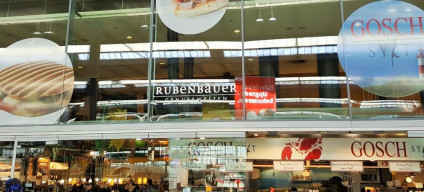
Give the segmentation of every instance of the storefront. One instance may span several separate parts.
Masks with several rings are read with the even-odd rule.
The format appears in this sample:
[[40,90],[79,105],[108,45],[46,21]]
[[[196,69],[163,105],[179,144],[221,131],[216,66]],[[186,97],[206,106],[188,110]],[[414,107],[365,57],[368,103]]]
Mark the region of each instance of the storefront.
[[74,186],[101,191],[146,191],[150,188],[160,191],[366,191],[421,191],[424,181],[423,82],[424,3],[417,0],[354,1],[350,0],[206,0],[202,1],[182,0],[145,1],[141,0],[0,0],[0,177],[2,190],[9,177],[17,178],[24,190],[45,191],[71,191]]
[[[18,145],[14,176],[20,180],[25,189],[39,191],[46,190],[69,191],[80,180],[84,185],[122,191],[126,189],[142,191],[149,186],[149,179],[156,191],[373,191],[421,191],[423,180],[423,140],[418,138],[406,138],[400,134],[394,134],[362,135],[370,138],[359,138],[355,135],[322,134],[321,136],[304,138],[281,137],[282,133],[275,134],[263,133],[247,133],[245,138],[212,138],[144,139],[61,140],[56,143],[48,142],[35,142],[19,141]],[[6,180],[11,168],[10,161],[2,160],[2,179]]]

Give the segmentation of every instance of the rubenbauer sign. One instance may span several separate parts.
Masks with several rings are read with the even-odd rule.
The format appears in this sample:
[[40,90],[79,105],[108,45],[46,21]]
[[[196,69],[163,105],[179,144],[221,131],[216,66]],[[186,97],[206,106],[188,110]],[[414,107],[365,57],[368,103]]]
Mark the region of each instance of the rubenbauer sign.
[[227,139],[217,140],[171,140],[170,145],[170,154],[172,158],[185,158],[190,159],[195,157],[208,156],[224,157],[229,156],[234,157],[238,155],[231,153],[212,153],[209,151],[233,151],[241,154],[245,154],[246,159],[261,159],[284,160],[312,160],[316,159],[325,160],[397,160],[420,161],[424,160],[424,140],[412,138],[271,138],[267,139],[255,138],[246,138],[242,140]]

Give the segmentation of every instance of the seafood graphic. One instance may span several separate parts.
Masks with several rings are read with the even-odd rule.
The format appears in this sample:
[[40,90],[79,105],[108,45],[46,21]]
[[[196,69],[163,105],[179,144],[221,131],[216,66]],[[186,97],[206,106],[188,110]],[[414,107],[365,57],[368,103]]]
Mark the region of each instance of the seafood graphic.
[[300,138],[295,142],[290,142],[285,144],[285,146],[282,151],[281,155],[281,159],[284,160],[300,159],[305,160],[310,160],[319,159],[321,155],[322,151],[322,138]]

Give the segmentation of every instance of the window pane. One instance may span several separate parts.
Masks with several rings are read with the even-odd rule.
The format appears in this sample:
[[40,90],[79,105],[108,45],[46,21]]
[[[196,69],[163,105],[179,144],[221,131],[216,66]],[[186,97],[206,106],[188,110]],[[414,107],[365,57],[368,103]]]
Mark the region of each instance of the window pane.
[[[344,72],[339,63],[335,49],[338,32],[341,26],[339,2],[335,1],[318,2],[314,3],[304,0],[301,1],[275,1],[271,2],[253,1],[246,2],[245,16],[246,36],[246,49],[257,52],[257,56],[246,56],[247,91],[250,95],[246,96],[247,119],[331,119],[336,120],[348,118],[348,103]],[[275,54],[274,49],[279,49]],[[249,82],[248,78],[253,79]]]

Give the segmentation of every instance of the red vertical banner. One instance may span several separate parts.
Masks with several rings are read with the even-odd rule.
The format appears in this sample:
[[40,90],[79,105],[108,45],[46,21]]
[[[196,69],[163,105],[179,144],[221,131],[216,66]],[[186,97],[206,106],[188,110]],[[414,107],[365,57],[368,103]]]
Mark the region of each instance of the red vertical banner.
[[[276,92],[275,77],[266,77],[252,76],[250,77],[245,77],[245,92],[246,114],[246,119],[253,119],[270,118],[275,116],[276,108]],[[242,81],[242,77],[235,77],[235,88],[236,92],[235,97],[235,110],[237,118],[242,118],[243,114],[243,101],[242,88],[243,86]]]

